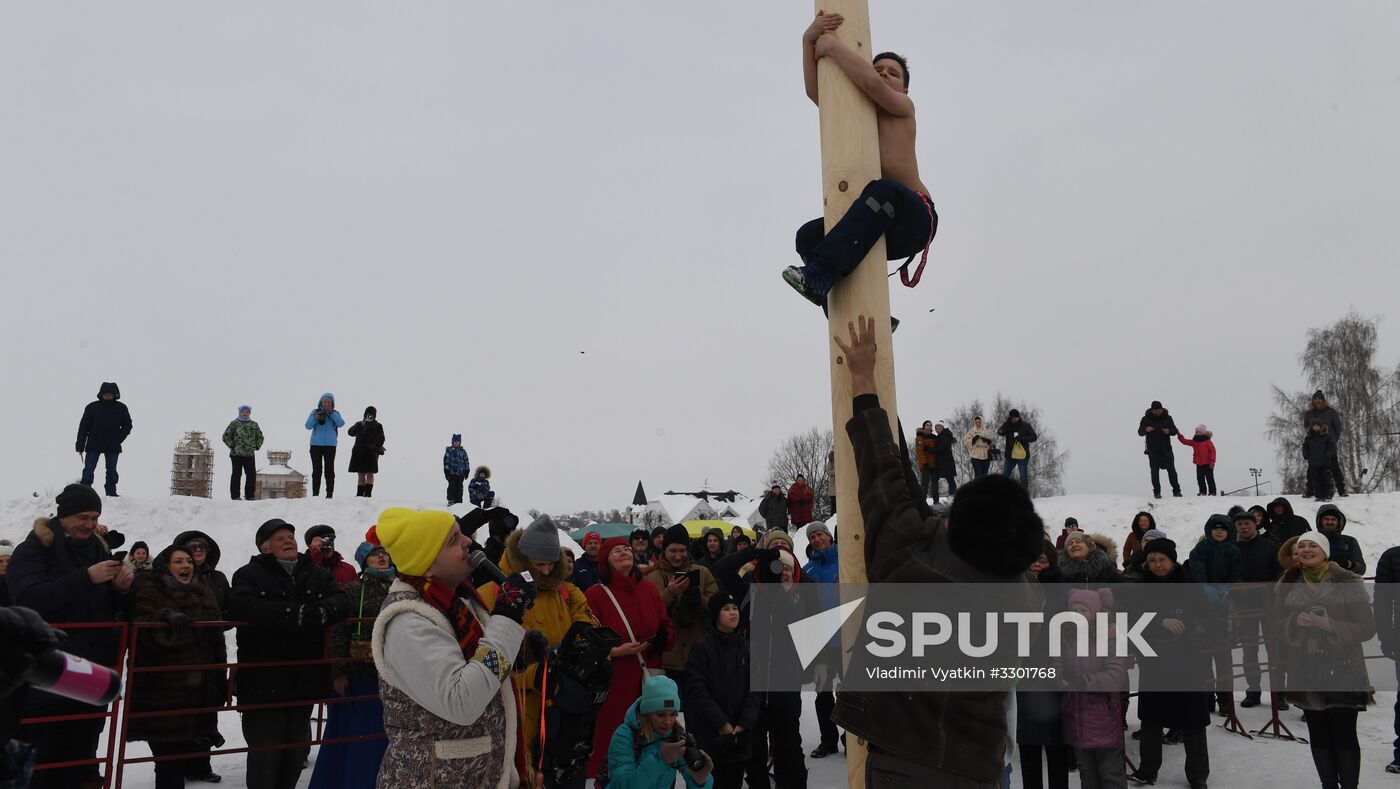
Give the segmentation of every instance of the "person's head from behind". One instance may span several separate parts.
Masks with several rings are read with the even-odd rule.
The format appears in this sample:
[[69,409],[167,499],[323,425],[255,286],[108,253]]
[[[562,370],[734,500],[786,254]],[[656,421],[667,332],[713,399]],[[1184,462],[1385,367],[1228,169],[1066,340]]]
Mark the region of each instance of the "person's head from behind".
[[949,542],[953,552],[975,567],[996,577],[1013,578],[1028,569],[1042,551],[1044,539],[1044,524],[1035,511],[1028,493],[1016,480],[998,475],[990,475],[975,480],[959,488],[948,517]]
[[893,89],[901,93],[907,94],[910,80],[908,65],[906,58],[896,53],[887,51],[876,55],[871,62],[877,74]]

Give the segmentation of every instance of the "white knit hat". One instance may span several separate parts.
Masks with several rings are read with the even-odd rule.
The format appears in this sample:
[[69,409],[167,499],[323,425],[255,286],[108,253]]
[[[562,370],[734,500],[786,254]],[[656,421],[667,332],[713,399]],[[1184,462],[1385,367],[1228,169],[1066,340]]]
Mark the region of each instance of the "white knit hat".
[[1300,544],[1304,542],[1311,542],[1321,549],[1325,557],[1330,558],[1330,541],[1327,536],[1319,532],[1310,531],[1304,533],[1298,537],[1294,545],[1295,549]]

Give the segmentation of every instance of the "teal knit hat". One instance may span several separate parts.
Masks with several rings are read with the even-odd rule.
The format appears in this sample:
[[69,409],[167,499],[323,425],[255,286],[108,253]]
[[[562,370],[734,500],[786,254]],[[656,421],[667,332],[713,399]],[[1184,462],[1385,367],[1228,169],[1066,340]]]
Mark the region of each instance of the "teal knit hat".
[[646,679],[644,683],[641,696],[638,702],[638,714],[643,715],[661,712],[681,712],[681,704],[676,683],[667,676],[655,676]]

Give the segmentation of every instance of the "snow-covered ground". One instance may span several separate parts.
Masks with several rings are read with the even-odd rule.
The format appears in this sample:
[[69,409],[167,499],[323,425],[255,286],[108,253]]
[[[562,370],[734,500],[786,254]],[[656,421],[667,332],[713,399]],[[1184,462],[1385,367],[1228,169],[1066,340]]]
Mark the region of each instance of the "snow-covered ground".
[[[107,498],[101,522],[126,534],[128,545],[138,539],[148,542],[155,553],[182,530],[195,528],[208,532],[219,542],[223,556],[220,568],[230,575],[254,553],[253,536],[259,523],[279,516],[303,530],[321,522],[337,528],[341,550],[349,554],[382,509],[391,506],[432,507],[421,502],[350,498],[339,500],[312,499],[248,502],[171,497],[159,499]],[[1196,541],[1209,514],[1225,511],[1232,504],[1268,503],[1251,497],[1166,499],[1154,502],[1150,497],[1079,495],[1037,500],[1036,504],[1053,538],[1067,516],[1075,516],[1086,531],[1107,533],[1121,543],[1133,515],[1142,508],[1153,512],[1159,527],[1184,546]],[[1316,785],[1307,745],[1256,738],[1251,740],[1213,726],[1209,733],[1213,785],[1224,787],[1291,787]],[[1359,540],[1368,562],[1373,564],[1383,550],[1400,541],[1400,493],[1336,499],[1348,518],[1347,532]],[[1400,776],[1385,775],[1383,768],[1391,759],[1393,693],[1377,693],[1378,704],[1360,717],[1360,735],[1363,751],[1363,786],[1400,785]],[[0,536],[17,542],[25,537],[34,518],[52,514],[53,502],[30,499],[0,500]],[[808,761],[811,787],[846,786],[844,754]],[[1168,748],[1158,787],[1185,786],[1180,746]],[[225,786],[243,786],[243,755],[215,757],[214,768],[225,776]],[[148,764],[128,767],[124,786],[145,789],[154,785],[153,768]],[[802,721],[804,748],[809,751],[818,743],[818,732],[809,693]],[[244,745],[236,713],[221,715],[221,729],[231,748]],[[1256,730],[1268,721],[1268,708],[1238,711],[1248,729]],[[1300,737],[1307,731],[1297,710],[1285,713],[1282,720]],[[1294,511],[1312,520],[1318,505],[1293,497]],[[150,754],[143,743],[132,743],[127,753],[134,756]],[[1392,670],[1389,661],[1371,661],[1371,672]],[[312,773],[308,768],[298,786],[306,786]],[[1136,743],[1129,740],[1129,754],[1137,759]],[[460,505],[451,509],[459,515],[472,508]],[[806,538],[796,535],[799,554]],[[1011,785],[1021,786],[1015,775]]]

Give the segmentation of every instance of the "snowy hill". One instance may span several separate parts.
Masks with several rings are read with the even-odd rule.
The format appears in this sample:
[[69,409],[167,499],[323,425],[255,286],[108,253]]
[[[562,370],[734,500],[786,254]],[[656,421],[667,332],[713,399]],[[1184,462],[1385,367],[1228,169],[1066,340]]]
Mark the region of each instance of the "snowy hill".
[[[338,529],[341,549],[348,553],[387,506],[433,507],[420,502],[353,498],[338,500],[311,499],[247,502],[172,497],[157,499],[120,498],[104,500],[103,523],[126,534],[128,543],[144,539],[156,552],[182,530],[198,527],[220,542],[224,557],[221,566],[229,575],[254,553],[253,536],[259,523],[278,516],[297,526],[299,534],[312,524],[327,523]],[[1245,507],[1265,501],[1248,497],[1163,499],[1156,502],[1148,497],[1079,495],[1036,500],[1036,505],[1052,537],[1058,533],[1065,517],[1074,515],[1086,531],[1107,533],[1121,544],[1133,515],[1141,508],[1152,512],[1160,527],[1182,546],[1196,541],[1208,516],[1237,504]],[[1213,786],[1307,786],[1316,783],[1308,750],[1305,744],[1246,738],[1226,732],[1217,725],[1208,730]],[[1400,542],[1400,493],[1336,499],[1348,518],[1347,532],[1359,540],[1368,563],[1372,565],[1383,550]],[[1384,765],[1391,759],[1393,693],[1377,693],[1378,704],[1361,716],[1359,726],[1363,752],[1363,786],[1385,785]],[[34,518],[52,514],[53,502],[27,498],[0,501],[0,535],[17,542],[25,536]],[[838,755],[808,762],[812,787],[845,787],[845,757]],[[1185,786],[1181,747],[1167,747],[1159,787]],[[233,787],[243,783],[243,756],[216,757],[214,766]],[[819,741],[810,693],[806,696],[802,721],[804,751],[810,751]],[[129,766],[125,786],[148,787],[155,785],[150,765]],[[221,715],[221,729],[231,748],[243,745],[236,714]],[[1268,720],[1268,708],[1238,710],[1246,726],[1255,731]],[[1318,505],[1297,497],[1290,499],[1296,512],[1312,521]],[[1297,710],[1282,714],[1283,721],[1300,737],[1307,730]],[[1372,661],[1371,672],[1392,670],[1388,661]],[[128,751],[133,755],[149,753],[143,743],[134,743]],[[800,533],[795,535],[799,555],[806,542]],[[464,505],[451,508],[459,516],[472,508]],[[1129,754],[1136,760],[1137,744],[1129,740]],[[311,777],[308,769],[298,786],[305,786]],[[1130,711],[1130,723],[1136,728],[1135,714]]]

